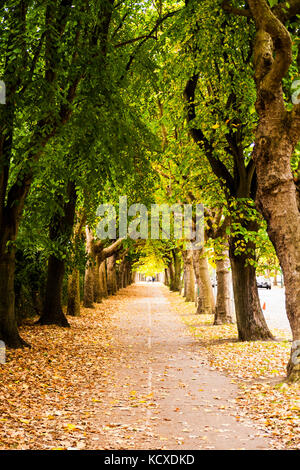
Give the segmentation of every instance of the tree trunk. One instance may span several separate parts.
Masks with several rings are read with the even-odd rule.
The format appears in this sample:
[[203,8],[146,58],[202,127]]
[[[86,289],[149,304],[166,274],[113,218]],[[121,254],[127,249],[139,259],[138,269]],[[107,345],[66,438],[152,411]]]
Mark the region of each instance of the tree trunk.
[[174,281],[175,276],[173,263],[171,260],[168,265],[169,283],[169,287],[172,292],[175,283],[175,279]]
[[165,268],[164,271],[164,283],[167,287],[168,286],[170,285],[169,276],[168,268]]
[[124,287],[126,287],[132,283],[132,275],[130,263],[127,261],[126,261],[124,274],[125,278],[124,278],[125,280]]
[[213,292],[209,274],[208,269],[208,264],[207,259],[204,255],[204,250],[193,250],[193,264],[195,276],[197,284],[197,309],[196,314],[214,314],[215,310],[215,304]]
[[184,257],[185,269],[185,300],[187,301],[194,302],[195,300],[195,278],[193,264],[193,250],[186,250]]
[[101,303],[102,300],[100,282],[100,268],[101,260],[100,256],[96,256],[96,262],[94,266],[94,302],[97,303]]
[[70,326],[62,310],[62,288],[65,269],[64,262],[53,255],[50,255],[48,262],[48,266],[46,288],[45,298],[44,302],[43,313],[38,323],[42,325],[48,325],[53,324],[64,327],[68,327]]
[[[70,326],[62,308],[62,291],[65,268],[65,263],[64,259],[57,258],[53,253],[49,258],[48,263],[47,279],[43,312],[38,323],[44,325],[55,324],[59,326],[68,327]],[[69,182],[67,188],[67,201],[63,206],[63,214],[55,214],[52,220],[49,233],[51,241],[59,241],[62,249],[66,250],[71,238],[73,229],[77,196],[76,191],[76,187],[74,182]]]
[[108,294],[110,295],[114,295],[117,291],[116,264],[115,266],[116,259],[116,254],[114,254],[107,258],[107,282]]
[[[80,272],[78,268],[74,267],[68,279],[68,293],[67,314],[71,316],[80,316]],[[73,240],[74,250],[76,252],[78,251],[82,233],[83,226],[85,223],[86,217],[84,213],[80,214],[77,214],[77,221],[74,230]],[[73,261],[74,263],[74,256]]]
[[[253,157],[256,165],[257,181],[257,206],[267,222],[267,231],[276,251],[284,276],[286,300],[286,310],[292,331],[293,339],[290,359],[287,370],[290,381],[300,381],[300,211],[298,195],[299,182],[294,181],[291,166],[291,158],[300,138],[300,103],[296,101],[289,112],[285,105],[282,84],[284,77],[288,75],[292,61],[292,39],[285,25],[286,21],[272,12],[266,2],[257,2],[253,0],[249,0],[249,5],[255,21],[256,29],[256,34],[254,46],[254,55],[255,81],[257,90],[256,109],[259,117],[259,121],[255,137],[255,146],[253,152]],[[296,66],[300,72],[300,49]]]
[[91,231],[87,225],[86,227],[86,251],[89,259],[88,260],[85,271],[84,286],[84,295],[83,304],[85,308],[93,308],[94,306],[93,301],[94,303],[94,259],[93,240],[93,236]]
[[[260,185],[257,196],[258,205],[267,222],[267,230],[270,238],[275,248],[284,276],[286,310],[293,336],[293,345],[291,353],[291,357],[288,366],[288,375],[290,381],[300,381],[300,263],[300,214],[297,206],[295,186],[292,180],[290,165],[291,150],[287,141],[280,136],[281,142],[277,142],[270,146],[268,152],[268,158],[271,159],[271,163],[263,163],[261,160],[258,164],[258,171]],[[262,173],[274,175],[276,170],[279,174],[277,182],[274,176],[273,182],[269,181]]]
[[[196,314],[204,314],[205,312],[205,307],[202,283],[200,275],[199,254],[199,250],[194,250],[193,253],[193,263],[194,273],[196,281],[197,289],[195,296],[196,300]],[[186,291],[186,287],[185,286],[184,288],[184,292]],[[186,283],[184,283],[185,285],[186,286]]]
[[[267,326],[260,304],[256,282],[256,271],[254,267],[248,264],[246,267],[246,256],[242,255],[237,255],[234,253],[237,245],[235,238],[230,238],[229,247],[229,252],[232,271],[233,290],[234,294],[235,308],[239,340],[243,341],[264,340],[274,339]],[[248,244],[245,248],[254,248]]]
[[199,271],[200,277],[202,284],[202,293],[204,301],[205,309],[207,314],[215,314],[215,301],[211,282],[209,274],[207,257],[204,254],[203,250],[199,250]]
[[68,279],[68,295],[67,314],[71,316],[80,316],[80,273],[78,269],[74,268]]
[[230,286],[231,278],[229,268],[230,270],[230,264],[228,252],[226,248],[220,255],[216,261],[217,285],[217,295],[215,315],[214,322],[215,325],[226,324],[230,324],[234,323],[234,318],[231,305]]
[[15,304],[14,284],[15,262],[15,251],[13,247],[9,247],[5,253],[0,253],[0,339],[9,347],[16,348],[25,346],[29,346],[20,336],[18,331],[14,308]]
[[181,261],[178,249],[173,249],[172,252],[173,259],[172,268],[172,280],[170,286],[170,290],[173,291],[180,291],[180,287],[181,281],[180,283],[181,269]]
[[[293,341],[291,355],[287,370],[290,381],[300,381],[300,257],[300,212],[297,204],[296,189],[292,176],[290,162],[293,149],[288,139],[274,125],[272,121],[259,126],[257,137],[258,143],[267,138],[268,146],[260,144],[260,154],[256,156],[257,173],[259,184],[257,195],[257,201],[258,207],[266,220],[268,234],[275,248],[284,276],[286,311],[292,331]],[[278,138],[264,137],[276,134]]]
[[107,284],[106,271],[106,260],[102,260],[100,264],[99,271],[100,289],[101,298],[107,298],[108,296]]

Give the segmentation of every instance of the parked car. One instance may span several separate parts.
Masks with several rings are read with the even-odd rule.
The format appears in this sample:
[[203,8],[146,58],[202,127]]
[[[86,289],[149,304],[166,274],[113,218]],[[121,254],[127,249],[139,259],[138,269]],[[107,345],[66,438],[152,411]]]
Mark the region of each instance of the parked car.
[[257,286],[258,288],[262,288],[271,289],[271,281],[269,279],[263,278],[257,278],[256,283],[257,281]]

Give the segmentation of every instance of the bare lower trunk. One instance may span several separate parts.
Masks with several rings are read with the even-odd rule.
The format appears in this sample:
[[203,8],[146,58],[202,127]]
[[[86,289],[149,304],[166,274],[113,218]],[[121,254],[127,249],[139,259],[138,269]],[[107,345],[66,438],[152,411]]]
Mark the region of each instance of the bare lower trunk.
[[107,284],[108,294],[110,295],[114,295],[117,291],[117,287],[116,266],[116,256],[114,253],[113,255],[107,258]]
[[61,297],[64,274],[65,269],[63,261],[56,258],[55,256],[51,255],[48,262],[48,267],[46,289],[43,311],[38,323],[42,325],[48,325],[53,324],[64,327],[68,327],[70,326],[66,317],[62,309],[62,302]]
[[[39,321],[40,324],[54,324],[66,327],[70,326],[62,308],[62,292],[65,269],[65,259],[59,258],[54,254],[49,256],[48,265],[46,288],[43,312]],[[67,201],[63,204],[60,196],[56,202],[60,203],[63,210],[62,214],[58,212],[52,218],[49,231],[50,240],[59,243],[62,250],[66,253],[67,248],[71,240],[73,229],[77,196],[76,191],[76,186],[74,182],[70,181],[67,186]]]
[[234,323],[234,319],[231,305],[230,286],[231,279],[230,272],[230,263],[228,255],[228,250],[224,250],[221,254],[216,261],[217,285],[217,295],[215,315],[214,322],[215,325],[225,324],[229,324]]
[[107,284],[106,273],[106,260],[103,260],[100,264],[99,270],[99,274],[100,290],[101,298],[107,298],[108,296]]
[[91,230],[86,226],[86,251],[89,258],[86,267],[85,271],[84,284],[84,296],[83,303],[84,307],[89,308],[93,308],[94,306],[93,301],[94,303],[94,263],[93,242],[93,238]]
[[100,268],[101,260],[99,256],[96,256],[96,262],[94,268],[94,287],[93,292],[94,290],[94,302],[97,303],[101,303],[102,299],[101,293],[100,278]]
[[209,274],[207,257],[204,255],[202,249],[199,252],[199,271],[200,277],[202,284],[202,293],[204,301],[205,309],[207,314],[215,314],[215,301],[211,282]]
[[131,267],[130,263],[126,262],[125,269],[125,283],[124,287],[126,287],[132,283],[133,281],[133,274],[131,270]]
[[[80,272],[77,266],[74,266],[68,280],[68,293],[67,314],[71,316],[80,316],[80,303],[81,299],[80,288]],[[78,253],[81,241],[82,230],[86,220],[85,212],[77,212],[77,219],[73,235],[73,241],[74,253]],[[73,263],[76,260],[73,253],[72,259]]]
[[193,264],[193,250],[186,250],[185,255],[184,253],[185,273],[185,300],[187,301],[194,302],[195,300],[195,278]]
[[202,250],[193,250],[193,265],[196,279],[197,283],[197,314],[213,314],[215,311],[215,304],[213,292],[208,270],[208,264],[207,259],[204,255]]
[[164,284],[167,286],[169,286],[170,281],[169,280],[169,275],[168,270],[169,269],[165,268],[164,273]]
[[5,342],[6,346],[14,348],[22,347],[28,345],[20,336],[18,331],[14,307],[15,302],[14,285],[15,261],[15,254],[13,248],[11,248],[5,253],[0,253],[0,339]]
[[67,310],[67,314],[71,316],[80,316],[80,275],[79,271],[76,267],[69,276],[68,281],[68,297]]
[[244,256],[235,254],[236,244],[234,239],[231,239],[229,252],[232,271],[233,290],[234,294],[235,308],[239,340],[243,341],[264,340],[274,339],[267,326],[260,304],[256,282],[256,272],[254,267],[250,265],[246,265],[246,259]]
[[169,262],[168,268],[169,282],[169,286],[170,290],[172,290],[175,282],[174,279],[175,276],[173,262]]
[[[281,135],[280,140],[269,143],[267,153],[268,159],[263,155],[257,158],[257,171],[259,183],[259,189],[257,195],[257,204],[267,222],[267,231],[276,251],[284,276],[286,310],[293,336],[293,344],[287,371],[290,381],[300,381],[300,214],[296,194],[296,188],[292,178],[290,163],[292,148],[288,140]],[[260,142],[264,138],[259,136],[263,131],[266,136],[270,133],[274,123],[270,123],[268,127],[262,128],[258,133],[258,138]],[[274,175],[272,181],[266,175]]]
[[[296,193],[290,170],[287,145],[284,151],[285,155],[282,155],[282,166],[286,160],[286,168],[282,169],[281,178],[285,180],[278,183],[276,192],[272,189],[265,178],[261,175],[262,169],[260,165],[258,170],[261,183],[261,187],[257,197],[260,209],[267,221],[268,231],[269,236],[275,247],[284,276],[286,310],[293,336],[293,342],[290,360],[288,366],[288,375],[290,381],[300,381],[300,214],[297,206]],[[276,152],[280,152],[281,148],[276,145]]]
[[171,278],[170,290],[175,292],[180,290],[180,286],[181,266],[181,260],[178,249],[173,249],[172,252],[173,260],[172,265],[173,271],[173,275]]

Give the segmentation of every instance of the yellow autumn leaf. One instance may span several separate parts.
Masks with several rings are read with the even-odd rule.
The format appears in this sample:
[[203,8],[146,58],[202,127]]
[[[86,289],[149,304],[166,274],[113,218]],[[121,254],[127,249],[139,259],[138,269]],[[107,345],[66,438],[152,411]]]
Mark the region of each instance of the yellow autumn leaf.
[[76,425],[72,424],[66,424],[65,427],[67,429],[70,431],[74,431],[76,429]]
[[22,419],[21,417],[20,422],[27,424],[28,424],[31,422],[27,419]]

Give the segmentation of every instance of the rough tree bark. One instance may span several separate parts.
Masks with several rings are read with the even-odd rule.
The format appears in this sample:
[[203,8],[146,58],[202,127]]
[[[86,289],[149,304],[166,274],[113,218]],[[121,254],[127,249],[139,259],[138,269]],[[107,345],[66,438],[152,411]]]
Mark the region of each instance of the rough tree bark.
[[88,260],[85,271],[84,284],[84,294],[83,303],[84,307],[89,308],[94,308],[94,244],[94,240],[92,232],[87,225],[85,231],[86,235],[86,252],[89,259]]
[[170,286],[170,290],[176,292],[180,290],[180,286],[181,268],[181,264],[180,251],[177,247],[172,250],[172,255],[173,259],[172,264],[172,274]]
[[101,303],[102,301],[101,291],[100,278],[100,266],[102,261],[100,255],[96,254],[95,258],[94,273],[94,286],[93,290],[94,296],[94,302],[97,303]]
[[238,333],[239,340],[246,341],[274,339],[267,326],[260,304],[256,281],[256,272],[255,267],[247,263],[247,250],[254,250],[252,243],[248,242],[245,246],[245,250],[244,254],[236,254],[236,250],[238,239],[230,236],[229,243],[229,251],[232,273],[232,278]]
[[169,286],[170,290],[172,290],[172,286],[174,286],[174,276],[175,276],[173,263],[171,259],[168,264],[168,269],[167,267],[168,272]]
[[117,285],[116,264],[116,255],[114,252],[112,255],[107,258],[107,282],[108,294],[110,295],[114,295],[117,291]]
[[[68,279],[68,295],[67,310],[67,314],[71,316],[80,316],[80,273],[78,268],[74,267]],[[82,230],[85,223],[86,218],[84,213],[82,214],[77,214],[77,221],[74,229],[74,233],[73,240],[75,252],[77,252],[82,234]]]
[[[255,79],[257,94],[256,108],[259,118],[255,139],[255,145],[253,156],[256,165],[257,179],[257,205],[267,222],[267,228],[269,236],[274,246],[282,268],[284,276],[286,299],[286,309],[293,336],[293,340],[290,359],[287,370],[289,381],[300,381],[300,210],[296,184],[291,169],[291,157],[300,138],[300,103],[294,105],[292,111],[287,111],[284,102],[282,81],[289,69],[292,62],[292,39],[284,24],[289,17],[300,13],[300,2],[286,3],[284,10],[280,4],[272,11],[266,1],[249,0],[249,6],[256,25],[256,35],[254,47],[254,57]],[[298,66],[300,73],[300,47],[299,45]]]
[[15,257],[15,250],[12,246],[0,253],[0,339],[3,340],[8,347],[17,348],[15,347],[29,346],[19,335],[15,316],[14,305],[15,305],[14,301],[15,297],[14,290]]
[[100,290],[101,298],[107,298],[108,296],[107,284],[106,271],[106,261],[105,259],[101,261],[99,269],[100,286]]
[[228,249],[225,248],[221,254],[217,256],[216,262],[217,284],[217,294],[215,314],[214,323],[215,325],[226,324],[230,324],[234,323],[234,318],[232,309],[231,305],[230,286],[231,281],[229,256]]
[[184,278],[185,286],[184,290],[185,294],[185,300],[187,301],[194,302],[195,300],[195,277],[193,263],[193,250],[185,250],[183,257],[184,261],[185,269],[185,280]]
[[193,250],[193,266],[198,288],[197,301],[197,314],[214,314],[215,310],[215,302],[208,270],[207,258],[204,256],[203,249],[199,250]]
[[68,278],[68,297],[67,310],[67,314],[71,316],[80,316],[80,274],[79,269],[75,268],[74,268]]
[[[62,308],[62,290],[65,271],[65,262],[63,258],[59,258],[55,254],[51,254],[48,261],[48,268],[45,295],[43,311],[38,323],[44,325],[53,324],[66,327],[70,326]],[[56,214],[52,220],[49,232],[50,240],[54,241],[61,240],[62,248],[67,247],[72,235],[75,214],[76,200],[77,200],[76,187],[74,182],[68,182],[67,197],[68,201],[63,206],[63,214]]]
[[165,268],[164,271],[164,284],[167,286],[171,285],[170,284],[169,275],[168,268]]
[[211,282],[209,274],[207,257],[203,255],[203,250],[199,250],[199,273],[202,284],[203,295],[205,303],[207,306],[207,313],[211,314],[215,314],[215,301]]

